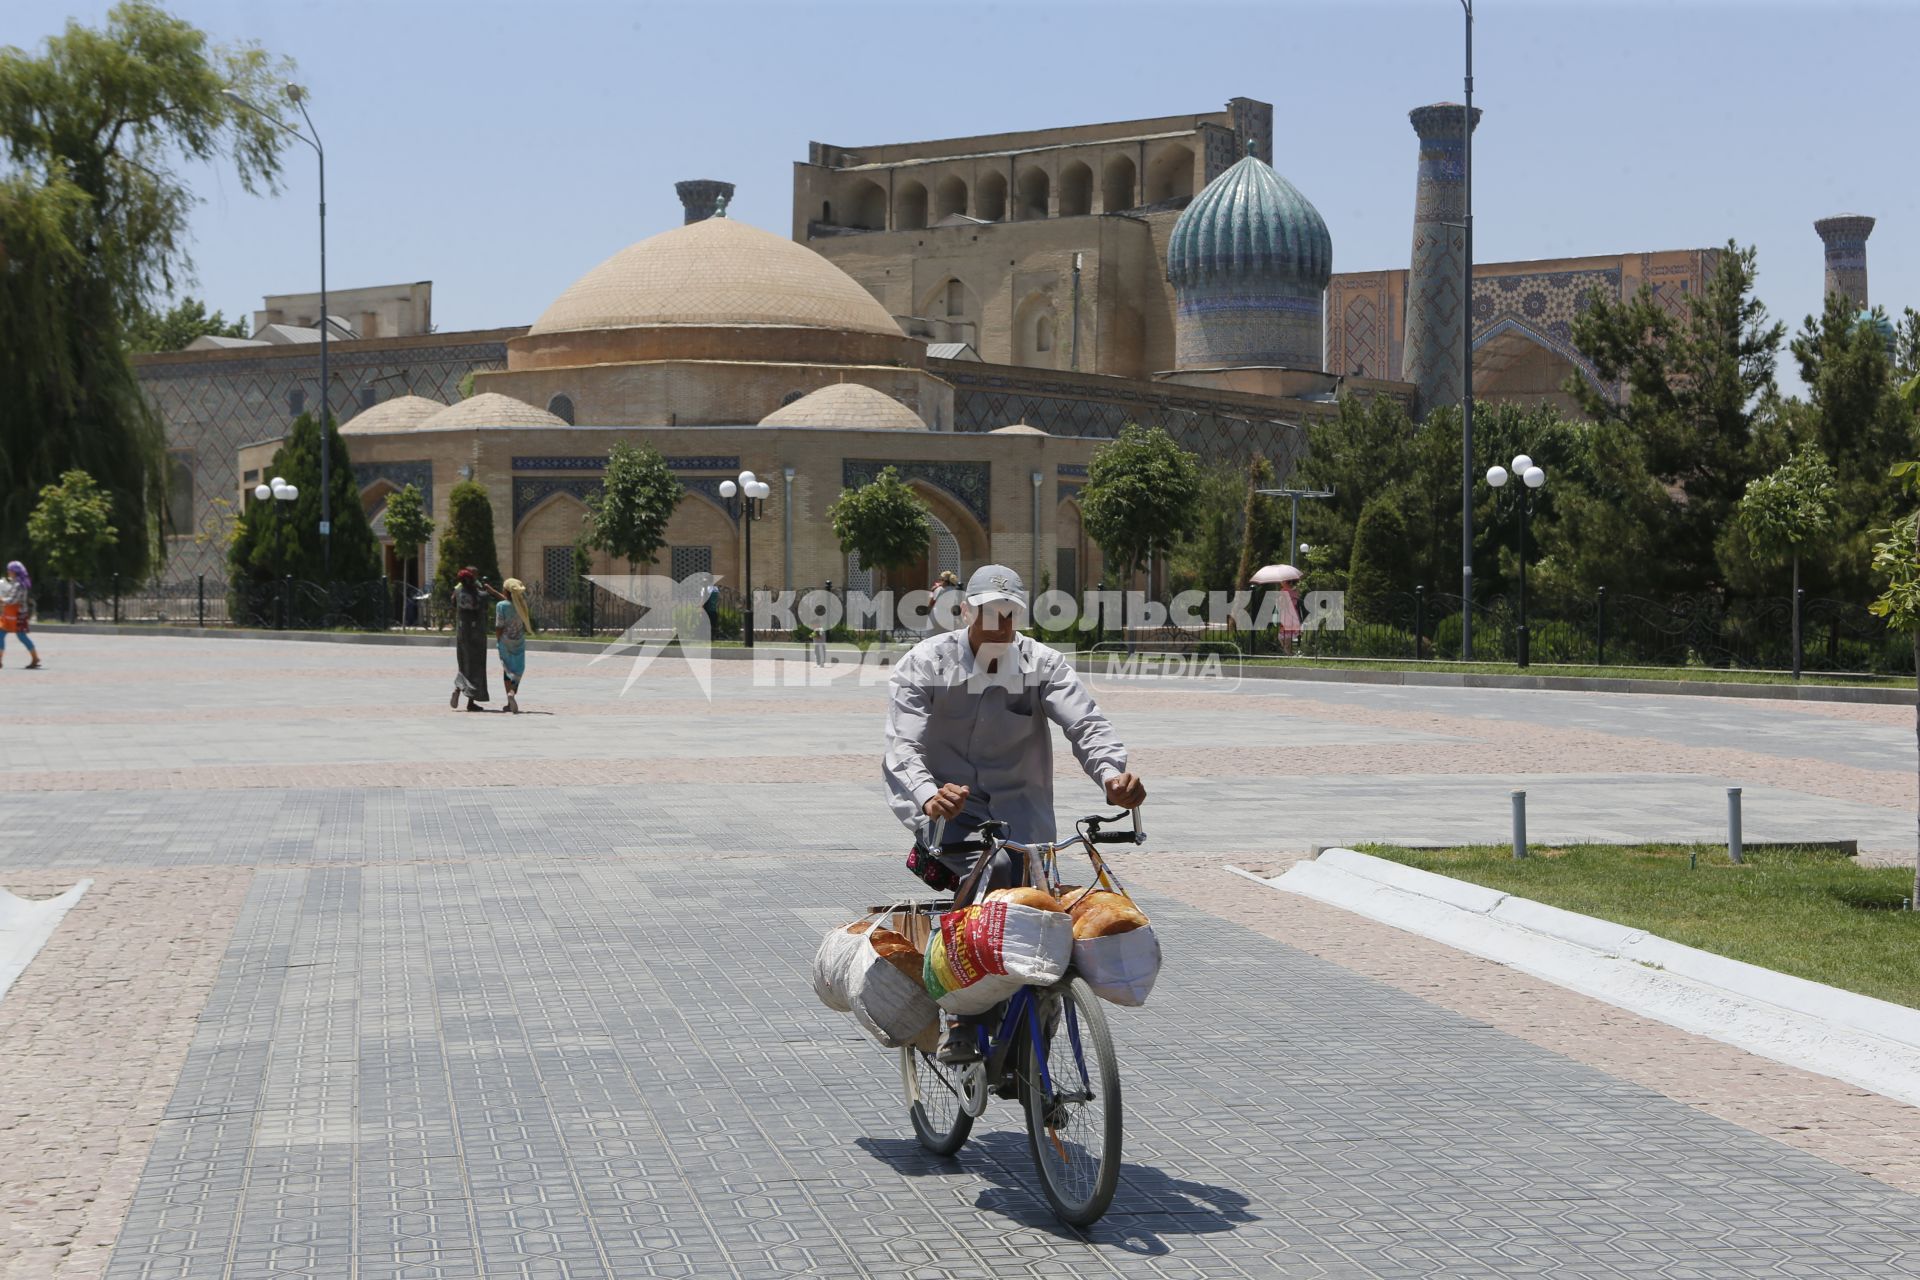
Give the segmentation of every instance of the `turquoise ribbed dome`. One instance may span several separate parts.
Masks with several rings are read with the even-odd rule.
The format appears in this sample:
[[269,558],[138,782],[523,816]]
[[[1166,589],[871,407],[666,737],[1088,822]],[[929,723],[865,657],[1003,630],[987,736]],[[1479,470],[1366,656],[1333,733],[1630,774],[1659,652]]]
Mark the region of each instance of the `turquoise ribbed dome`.
[[1326,286],[1332,271],[1331,239],[1326,224],[1312,204],[1262,160],[1250,153],[1216,178],[1188,206],[1177,221],[1169,243],[1167,276],[1174,285],[1190,285],[1236,277],[1277,275],[1317,289]]
[[1896,342],[1896,333],[1895,328],[1883,312],[1872,309],[1862,309],[1856,317],[1855,325],[1872,328],[1891,354]]

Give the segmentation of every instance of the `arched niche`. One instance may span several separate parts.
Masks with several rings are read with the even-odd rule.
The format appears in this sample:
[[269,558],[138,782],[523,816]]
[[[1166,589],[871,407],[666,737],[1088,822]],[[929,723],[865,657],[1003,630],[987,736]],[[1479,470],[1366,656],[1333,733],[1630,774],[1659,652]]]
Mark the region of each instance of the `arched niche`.
[[1145,204],[1155,204],[1170,200],[1191,197],[1194,193],[1194,178],[1195,156],[1191,148],[1182,144],[1170,143],[1161,146],[1150,158],[1147,166]]
[[1597,391],[1604,389],[1570,343],[1563,343],[1511,316],[1477,337],[1474,344],[1474,397],[1530,405],[1551,405],[1573,415],[1580,409],[1564,388],[1568,377],[1576,372]]
[[1050,297],[1042,292],[1029,296],[1016,311],[1013,333],[1015,364],[1035,368],[1057,368],[1061,333],[1059,318]]
[[979,179],[976,189],[976,217],[989,222],[1003,221],[1006,217],[1008,188],[1007,177],[1002,173],[994,169]]
[[[579,537],[587,516],[586,504],[573,493],[557,492],[549,495],[530,509],[515,526],[512,558],[514,574],[538,591],[545,591],[545,582],[561,562],[560,549],[566,549],[567,579],[571,579],[571,548]],[[623,564],[615,571],[626,572]]]
[[896,185],[894,204],[894,229],[899,230],[923,229],[927,226],[928,194],[924,185],[914,180],[903,180]]
[[1075,161],[1064,166],[1060,171],[1059,216],[1078,216],[1092,213],[1093,178],[1091,168],[1083,162]]
[[1046,171],[1038,166],[1030,166],[1020,173],[1017,185],[1017,206],[1015,212],[1015,221],[1042,220],[1048,217],[1051,181]]
[[1102,212],[1111,213],[1136,207],[1137,170],[1133,158],[1124,154],[1117,154],[1106,160],[1102,174]]
[[955,215],[966,215],[968,211],[968,188],[964,179],[956,174],[941,178],[936,185],[934,195],[934,221]]
[[860,229],[885,230],[887,218],[887,201],[885,189],[871,179],[861,178],[854,183],[843,203],[848,226]]

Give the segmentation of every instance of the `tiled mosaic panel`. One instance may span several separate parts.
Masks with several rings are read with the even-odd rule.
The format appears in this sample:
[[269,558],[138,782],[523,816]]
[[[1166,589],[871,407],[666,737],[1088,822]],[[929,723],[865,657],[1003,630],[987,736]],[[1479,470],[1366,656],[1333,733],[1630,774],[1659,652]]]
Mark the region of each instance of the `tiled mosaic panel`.
[[[290,427],[289,394],[299,390],[310,403],[316,397],[319,380],[318,345],[268,349],[254,357],[139,365],[140,382],[165,423],[170,450],[191,451],[196,525],[192,534],[169,538],[166,576],[177,579],[224,572],[225,525],[215,499],[235,500],[235,460],[242,445],[283,436]],[[355,352],[349,344],[334,345],[329,354],[332,408],[342,422],[363,408],[363,392],[373,391],[376,402],[410,394],[450,403],[459,398],[459,383],[470,372],[504,367],[506,345],[501,341],[453,342],[398,351]]]

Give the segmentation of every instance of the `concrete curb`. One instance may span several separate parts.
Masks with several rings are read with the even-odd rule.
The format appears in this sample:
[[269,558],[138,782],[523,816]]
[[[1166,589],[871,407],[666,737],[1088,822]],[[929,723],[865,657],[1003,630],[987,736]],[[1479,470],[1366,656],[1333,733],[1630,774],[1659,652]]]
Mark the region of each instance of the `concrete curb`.
[[63,917],[94,883],[88,877],[55,898],[41,900],[23,899],[0,888],[0,1000],[25,969],[48,939]]
[[1331,849],[1273,879],[1229,868],[1259,884],[1306,896],[1464,950],[1636,1013],[1784,1063],[1839,1079],[1920,1107],[1920,1010],[1820,984],[1691,948],[1620,925],[1345,849]]
[[[1241,669],[1245,679],[1394,686],[1720,697],[1914,706],[1917,699],[1913,688],[1819,684],[1779,685],[1751,683],[1597,677],[1538,676],[1355,669],[1261,667]],[[180,626],[171,624],[43,623],[38,629],[84,635],[189,637],[199,639],[253,639],[355,644],[445,647],[453,643],[449,632],[422,633],[289,631]],[[593,647],[591,643],[550,641],[531,638],[527,646],[534,651],[581,652]],[[788,641],[760,642],[766,652],[805,657],[811,649]],[[755,654],[734,646],[712,649],[714,660],[750,660]],[[842,658],[860,651],[843,644],[829,650]],[[1084,654],[1076,665],[1085,669]],[[671,648],[665,656],[678,656]]]

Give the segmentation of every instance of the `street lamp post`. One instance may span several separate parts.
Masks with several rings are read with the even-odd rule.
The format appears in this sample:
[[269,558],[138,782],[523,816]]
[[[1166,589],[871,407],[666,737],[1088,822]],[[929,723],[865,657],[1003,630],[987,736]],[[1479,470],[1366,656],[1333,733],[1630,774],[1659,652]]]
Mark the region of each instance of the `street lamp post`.
[[759,480],[751,470],[743,470],[736,479],[723,480],[719,487],[722,497],[728,500],[736,525],[744,528],[745,581],[744,585],[745,605],[743,628],[744,647],[753,648],[756,613],[752,583],[751,546],[751,531],[754,523],[762,517],[764,501],[770,496],[770,485]]
[[[299,492],[298,486],[289,483],[279,476],[274,476],[268,482],[256,485],[252,492],[255,499],[262,503],[273,501],[291,503],[298,498]],[[282,620],[282,629],[290,628],[291,620],[290,587],[283,585]],[[290,577],[282,575],[282,583],[291,583]]]
[[[1534,510],[1534,493],[1544,485],[1546,478],[1544,470],[1533,463],[1529,455],[1519,454],[1511,462],[1512,474],[1520,478],[1525,488],[1516,498],[1519,526],[1519,561],[1520,569],[1518,602],[1519,616],[1516,633],[1517,664],[1523,669],[1529,666],[1530,651],[1526,596],[1528,521]],[[1497,490],[1504,486],[1510,477],[1508,469],[1495,465],[1486,472],[1487,483]]]
[[231,89],[223,90],[223,96],[262,117],[314,149],[318,160],[320,304],[319,330],[320,338],[321,511],[319,528],[323,550],[323,563],[330,579],[330,550],[331,540],[330,495],[331,414],[330,399],[329,338],[330,323],[326,270],[326,213],[324,149],[305,105],[307,91],[301,86],[289,83],[283,92],[298,107],[307,126],[307,132],[303,133]]
[[1462,660],[1472,660],[1473,515],[1472,500],[1473,444],[1473,334],[1472,309],[1473,257],[1472,167],[1473,107],[1473,15],[1472,0],[1461,0],[1464,13],[1465,63],[1463,119],[1463,238],[1464,252],[1462,305],[1467,310],[1463,325],[1462,392],[1463,425],[1462,468]]

